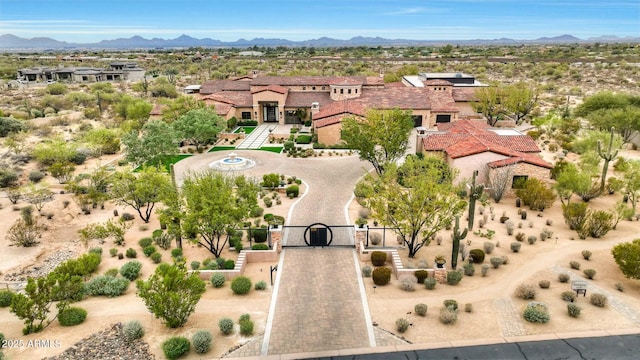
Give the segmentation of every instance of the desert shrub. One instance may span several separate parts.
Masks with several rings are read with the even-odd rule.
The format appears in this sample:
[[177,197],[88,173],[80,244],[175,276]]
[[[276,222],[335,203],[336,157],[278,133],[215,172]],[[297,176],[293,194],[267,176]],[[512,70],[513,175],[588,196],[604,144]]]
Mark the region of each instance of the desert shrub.
[[61,312],[58,316],[58,320],[62,326],[72,326],[77,325],[85,321],[87,315],[87,311],[81,308],[77,307],[68,307]]
[[506,220],[507,235],[512,236],[514,231],[514,226],[515,228],[513,221],[509,220],[507,222]]
[[8,290],[0,290],[0,307],[6,307],[10,306],[13,298],[14,294],[12,291]]
[[494,269],[501,267],[499,266],[503,264],[503,260],[502,257],[491,257],[490,260],[490,262]]
[[615,286],[614,284],[615,289],[621,292],[624,292],[624,288],[622,284],[620,283],[615,283]]
[[254,250],[269,250],[269,248],[268,244],[263,243],[260,243],[252,245],[251,249]]
[[410,324],[409,323],[405,318],[398,318],[395,323],[396,327],[396,330],[400,333],[404,333],[408,329]]
[[212,340],[212,336],[209,330],[200,330],[193,334],[191,339],[194,349],[197,353],[202,354],[207,353],[210,349]]
[[575,318],[579,317],[581,313],[581,307],[573,303],[569,303],[568,305],[567,303],[567,311],[569,316]]
[[456,300],[452,299],[448,299],[443,301],[443,306],[444,304],[445,308],[452,309],[450,310],[457,311],[458,309],[458,304]]
[[519,252],[519,251],[521,247],[521,243],[517,242],[512,242],[510,246],[511,250],[516,253]]
[[563,205],[563,216],[566,222],[570,229],[578,231],[582,230],[587,220],[588,216],[588,204],[581,202],[574,202],[567,205]]
[[484,242],[483,244],[484,252],[487,254],[491,254],[493,251],[495,247],[494,243],[492,242]]
[[230,260],[226,260],[224,264],[224,269],[226,270],[230,270],[234,269],[235,265],[235,264],[234,260],[228,259]]
[[224,258],[220,257],[218,258],[216,258],[215,261],[216,264],[218,269],[223,269],[226,260]]
[[581,264],[579,262],[575,261],[570,261],[570,266],[572,269],[579,270],[581,266]]
[[36,183],[40,182],[45,176],[45,174],[40,171],[36,170],[34,170],[29,173],[28,177],[30,182]]
[[143,252],[146,257],[150,257],[152,254],[156,252],[156,250],[155,246],[151,245],[149,245],[143,249]]
[[516,289],[514,293],[515,296],[524,300],[531,300],[535,299],[537,292],[537,291],[536,287],[530,284],[520,284]]
[[234,323],[232,319],[228,318],[221,318],[218,323],[220,331],[225,335],[229,335],[234,332],[233,331],[234,327]]
[[457,312],[452,310],[447,307],[445,307],[440,309],[439,317],[439,321],[443,324],[448,325],[454,324],[457,320]]
[[573,291],[565,291],[561,293],[561,296],[562,300],[566,301],[571,302],[575,301],[576,295],[577,294]]
[[267,241],[268,232],[268,228],[260,228],[251,231],[251,237],[255,243],[263,243]]
[[559,282],[563,283],[567,283],[570,279],[570,277],[569,275],[565,273],[560,273],[562,274],[558,274],[558,278]]
[[416,270],[414,273],[417,279],[417,282],[421,284],[424,283],[424,278],[425,280],[428,276],[428,272],[425,270]]
[[267,285],[265,281],[258,281],[257,283],[256,281],[254,288],[259,291],[264,290],[267,288]]
[[486,277],[488,274],[488,270],[489,272],[490,266],[487,264],[483,264],[481,267],[481,275],[482,277]]
[[382,241],[382,235],[379,233],[371,233],[369,236],[369,240],[372,245],[379,245]]
[[528,206],[533,210],[539,210],[541,211],[551,206],[556,198],[556,193],[542,181],[536,178],[529,178],[520,185],[516,191],[516,195],[521,199],[524,204]]
[[606,235],[613,227],[613,214],[610,212],[602,210],[598,210],[590,212],[585,224],[585,229],[591,237],[596,238],[600,238]]
[[540,280],[538,284],[540,288],[544,289],[548,289],[550,286],[550,281],[546,280]]
[[465,310],[465,312],[469,313],[473,312],[473,304],[469,303],[466,303],[464,308]]
[[428,306],[427,305],[423,303],[419,303],[414,306],[414,311],[417,315],[422,316],[426,316],[428,308]]
[[132,248],[128,248],[126,251],[125,256],[128,258],[135,258],[137,257],[137,253],[135,249]]
[[362,268],[362,276],[365,277],[371,277],[373,269],[373,267],[367,265]]
[[179,248],[173,248],[171,252],[171,256],[174,258],[178,258],[183,256],[183,249]]
[[485,256],[485,252],[481,249],[474,249],[470,250],[469,254],[473,262],[477,264],[481,264],[484,260]]
[[529,244],[531,245],[535,244],[536,240],[537,242],[537,237],[534,235],[529,235],[527,239]]
[[113,257],[117,256],[118,250],[117,248],[111,248],[109,251],[111,257]]
[[385,285],[389,283],[391,278],[391,269],[386,267],[379,267],[375,269],[374,269],[372,273],[372,278],[374,282],[374,284],[381,286]]
[[399,277],[401,290],[402,289],[406,291],[414,291],[418,281],[416,276],[411,274],[405,274]]
[[287,187],[285,191],[287,197],[292,198],[298,197],[299,193],[299,186],[297,185],[291,185]]
[[150,258],[153,262],[157,264],[161,262],[162,254],[161,254],[158,252],[153,252],[155,253],[151,254]]
[[431,290],[435,289],[437,282],[435,278],[426,278],[425,280],[424,278],[424,283],[425,287],[427,290]]
[[588,250],[583,250],[581,253],[584,259],[588,261],[589,261],[591,256],[592,256],[592,252]]
[[139,261],[133,260],[135,261],[130,261],[124,264],[120,269],[120,274],[125,278],[129,279],[130,281],[134,281],[139,275],[142,265]]
[[102,254],[102,248],[100,247],[95,247],[88,250],[88,253],[91,253],[96,254],[101,256]]
[[447,284],[452,285],[457,285],[461,280],[463,276],[462,272],[458,270],[447,271]]
[[243,295],[249,293],[252,287],[252,284],[250,279],[244,276],[240,276],[233,279],[231,284],[231,288],[234,293],[238,295]]
[[152,245],[153,239],[149,237],[144,237],[146,238],[143,238],[138,241],[138,245],[143,249],[151,245]]
[[4,168],[0,168],[0,188],[9,187],[16,185],[18,182],[19,178],[18,174],[14,171],[10,169]]
[[523,242],[525,239],[526,235],[524,233],[520,232],[518,232],[515,237],[518,242]]
[[104,273],[105,276],[116,277],[119,273],[119,269],[117,268],[112,268],[108,270]]
[[[171,247],[171,243],[174,238],[175,237],[167,232],[165,232],[161,229],[157,229],[153,231],[153,233],[152,238],[154,243],[161,248],[165,250],[169,249]],[[161,225],[162,227],[162,222]]]
[[191,261],[190,266],[192,270],[198,270],[200,267],[201,263],[198,261]]
[[538,302],[529,302],[525,307],[523,314],[524,319],[529,322],[536,323],[547,323],[550,319],[550,315],[546,304]]
[[121,215],[121,220],[124,221],[131,221],[135,219],[134,215],[126,212]]
[[122,295],[127,289],[130,283],[128,279],[119,277],[115,277],[106,275],[102,275],[94,278],[85,285],[85,290],[89,295],[96,296],[103,296],[114,297]]
[[593,279],[596,273],[596,270],[592,269],[587,269],[583,270],[583,272],[588,279]]
[[501,256],[501,257],[503,261],[502,265],[507,265],[509,261],[509,260],[508,256],[505,255]]
[[387,252],[377,251],[373,251],[371,254],[371,261],[374,267],[375,266],[383,266],[386,261],[387,256]]
[[123,334],[126,342],[132,342],[143,337],[145,333],[143,326],[140,322],[136,320],[126,322],[123,326]]
[[221,273],[215,273],[211,276],[210,281],[211,283],[214,288],[222,288],[225,282],[225,278],[223,274]]
[[248,336],[249,336],[253,334],[254,326],[254,322],[249,319],[250,318],[243,319],[241,318],[239,322],[241,335]]
[[596,293],[595,293],[590,296],[590,303],[598,307],[602,307],[606,306],[607,302],[607,298],[604,294]]
[[465,263],[463,267],[463,271],[466,276],[473,276],[475,272],[475,267],[473,263]]
[[172,360],[177,359],[189,352],[190,348],[190,343],[188,339],[184,337],[175,336],[170,338],[162,343],[161,346],[164,354],[167,359]]
[[249,215],[249,217],[259,217],[263,215],[264,211],[264,210],[262,207],[258,206],[253,206],[255,207],[251,208]]

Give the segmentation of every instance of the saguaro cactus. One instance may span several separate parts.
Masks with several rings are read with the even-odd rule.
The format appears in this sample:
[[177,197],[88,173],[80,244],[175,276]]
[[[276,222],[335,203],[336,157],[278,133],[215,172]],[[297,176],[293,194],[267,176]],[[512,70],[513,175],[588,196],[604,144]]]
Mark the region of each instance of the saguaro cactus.
[[475,208],[476,201],[480,198],[484,190],[484,185],[482,184],[476,185],[476,178],[478,174],[478,170],[474,170],[472,180],[470,187],[469,196],[469,203],[468,224],[467,229],[472,230],[474,224]]
[[611,127],[610,132],[610,139],[606,153],[602,150],[602,146],[600,141],[597,142],[597,148],[598,154],[604,161],[601,178],[600,188],[599,189],[600,193],[604,192],[607,172],[610,161],[616,158],[619,150],[612,152],[612,149],[614,137],[614,127]]
[[458,255],[460,246],[460,241],[466,237],[469,229],[465,229],[462,231],[460,231],[459,224],[459,216],[456,216],[455,221],[455,225],[453,229],[452,238],[453,242],[451,267],[455,270],[457,266]]

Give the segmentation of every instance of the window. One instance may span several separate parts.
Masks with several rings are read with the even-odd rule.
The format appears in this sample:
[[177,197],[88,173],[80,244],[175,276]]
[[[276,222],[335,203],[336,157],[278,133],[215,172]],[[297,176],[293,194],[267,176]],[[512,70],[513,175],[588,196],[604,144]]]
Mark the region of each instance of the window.
[[350,89],[348,89],[348,94],[351,94],[352,90]]
[[306,86],[303,86],[302,90],[304,90],[302,91],[306,90]]
[[241,118],[244,120],[250,120],[251,118],[251,112],[244,112],[244,110],[241,114]]
[[322,85],[321,90],[325,90],[325,86],[323,86]]
[[340,89],[340,94],[344,94],[344,89]]
[[314,87],[313,85],[312,90],[314,90],[315,92],[316,88],[315,85]]
[[356,95],[358,93],[358,89],[356,87],[355,91]]
[[524,188],[524,183],[527,181],[528,177],[527,175],[514,175],[513,177],[512,184],[512,188],[515,189],[520,189]]
[[412,115],[413,123],[414,123],[414,127],[418,127],[422,126],[423,115]]
[[337,92],[337,89],[334,89],[334,94],[338,93]]

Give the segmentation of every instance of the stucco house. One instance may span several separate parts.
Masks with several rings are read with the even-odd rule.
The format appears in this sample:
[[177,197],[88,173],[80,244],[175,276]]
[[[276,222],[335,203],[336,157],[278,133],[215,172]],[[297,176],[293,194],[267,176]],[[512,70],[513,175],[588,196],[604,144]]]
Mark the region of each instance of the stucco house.
[[254,120],[260,123],[295,124],[311,121],[321,143],[329,145],[340,143],[341,120],[348,116],[364,117],[368,109],[398,109],[410,111],[416,127],[433,128],[436,124],[457,121],[461,112],[468,116],[478,116],[470,113],[470,103],[473,99],[473,88],[455,89],[453,84],[445,80],[427,80],[421,87],[402,82],[385,84],[381,77],[350,76],[259,76],[255,72],[250,76],[203,83],[198,96],[209,105],[214,105],[219,115],[227,119],[234,117],[244,120]]
[[543,180],[550,180],[550,171],[553,165],[539,157],[540,149],[532,138],[513,129],[497,128],[492,128],[482,120],[462,119],[452,123],[438,124],[437,131],[427,131],[424,135],[420,135],[416,144],[417,152],[439,154],[445,158],[449,165],[459,170],[458,180],[471,179],[474,170],[478,170],[478,180],[487,184],[499,174],[508,174],[510,178],[506,187],[512,189],[514,180],[534,177]]
[[66,67],[60,66],[56,68],[40,67],[19,69],[17,72],[17,79],[29,82],[36,82],[59,81],[83,83],[91,82],[110,81],[139,81],[144,80],[145,70],[138,67],[135,62],[111,62],[107,68],[85,67]]

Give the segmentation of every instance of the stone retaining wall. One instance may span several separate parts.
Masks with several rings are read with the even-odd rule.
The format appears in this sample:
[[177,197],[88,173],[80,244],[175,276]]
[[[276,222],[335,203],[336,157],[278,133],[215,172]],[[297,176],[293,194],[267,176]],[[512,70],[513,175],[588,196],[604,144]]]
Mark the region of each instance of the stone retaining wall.
[[[362,240],[358,240],[358,231],[356,231],[356,249],[358,252],[360,261],[365,262],[369,262],[370,260],[371,252],[376,251],[386,252],[387,258],[385,264],[390,264],[393,272],[397,280],[401,275],[408,274],[414,274],[418,270],[426,270],[428,273],[428,277],[435,277],[436,270],[431,268],[423,269],[412,269],[404,268],[400,255],[396,249],[378,249],[372,250],[366,249]],[[437,269],[440,270],[445,270],[445,280],[446,278],[446,269]]]
[[214,273],[220,273],[224,275],[226,280],[231,280],[243,274],[247,264],[250,262],[254,263],[259,262],[278,262],[281,249],[280,241],[273,241],[273,249],[269,250],[242,250],[238,256],[237,260],[236,260],[234,269],[228,270],[190,270],[189,272],[197,271],[201,280],[208,281]]

